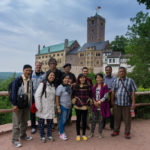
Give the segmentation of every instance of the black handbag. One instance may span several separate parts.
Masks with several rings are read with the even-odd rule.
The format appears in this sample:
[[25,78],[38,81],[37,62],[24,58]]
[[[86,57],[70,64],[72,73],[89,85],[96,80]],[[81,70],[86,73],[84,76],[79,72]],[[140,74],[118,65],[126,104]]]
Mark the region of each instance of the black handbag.
[[23,109],[28,107],[28,95],[26,94],[20,94],[22,95],[18,95],[17,100],[17,105],[19,109]]
[[[28,107],[28,95],[23,92],[22,94],[18,95],[17,100],[17,105],[19,109],[23,109]],[[29,80],[27,83],[27,94],[29,91]]]

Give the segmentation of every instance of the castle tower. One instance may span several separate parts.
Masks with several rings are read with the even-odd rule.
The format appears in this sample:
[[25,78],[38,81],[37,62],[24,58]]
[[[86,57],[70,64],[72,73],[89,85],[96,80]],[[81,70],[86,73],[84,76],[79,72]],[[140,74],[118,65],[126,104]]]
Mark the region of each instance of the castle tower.
[[96,13],[96,15],[88,18],[87,21],[87,42],[98,42],[105,41],[105,18],[104,18]]

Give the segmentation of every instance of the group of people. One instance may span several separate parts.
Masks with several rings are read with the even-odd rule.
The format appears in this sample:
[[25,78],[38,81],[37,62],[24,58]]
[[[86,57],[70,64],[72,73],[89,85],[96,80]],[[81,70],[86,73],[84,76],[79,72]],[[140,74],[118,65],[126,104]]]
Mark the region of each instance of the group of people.
[[[60,71],[57,67],[57,62],[54,58],[50,58],[48,63],[49,69],[45,74],[41,69],[42,65],[39,61],[35,63],[35,70],[33,71],[31,65],[24,65],[23,69],[23,73],[21,77],[16,77],[12,83],[11,99],[13,107],[13,118],[12,143],[17,147],[21,147],[22,145],[19,139],[26,140],[32,140],[32,137],[26,135],[28,116],[30,112],[31,126],[31,133],[34,134],[37,128],[36,125],[36,115],[38,118],[38,128],[40,133],[41,141],[45,144],[46,139],[54,141],[54,137],[52,136],[53,118],[57,115],[59,134],[60,139],[65,140],[69,139],[65,131],[65,127],[67,120],[71,119],[72,113],[72,108],[74,107],[76,114],[76,141],[80,141],[81,139],[85,141],[89,138],[93,138],[97,119],[98,117],[98,125],[99,123],[98,132],[98,137],[103,138],[102,132],[105,127],[107,117],[110,118],[110,127],[113,131],[112,135],[113,137],[119,135],[121,120],[123,119],[125,123],[125,138],[131,138],[130,134],[131,122],[131,116],[130,111],[135,109],[135,92],[137,88],[133,80],[127,77],[126,76],[126,68],[122,67],[119,68],[119,78],[112,76],[112,70],[111,66],[106,66],[105,70],[106,74],[104,77],[103,74],[99,73],[95,75],[96,84],[94,85],[91,80],[88,76],[88,67],[82,67],[82,73],[78,75],[77,80],[74,74],[70,72],[71,68],[71,64],[68,63],[63,66],[64,72]],[[92,120],[90,130],[90,134],[87,138],[86,134],[86,130],[89,123],[89,119],[88,115],[90,112],[92,115]],[[44,131],[44,124],[46,120],[47,126],[47,139]],[[25,103],[25,99],[28,103],[28,105],[23,105]],[[82,134],[80,134],[80,129],[82,129]],[[22,107],[21,108],[20,103],[22,103]]]

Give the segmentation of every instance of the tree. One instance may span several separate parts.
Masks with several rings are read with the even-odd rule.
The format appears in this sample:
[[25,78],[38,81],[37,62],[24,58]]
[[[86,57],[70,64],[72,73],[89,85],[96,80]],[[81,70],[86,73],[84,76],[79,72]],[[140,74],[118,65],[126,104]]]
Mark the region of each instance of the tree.
[[146,5],[146,9],[150,9],[150,0],[137,0],[139,3],[140,5],[142,3]]
[[143,12],[138,12],[140,13],[137,13],[136,17],[130,19],[133,24],[131,25],[133,26],[128,26],[128,31],[126,35],[128,36],[129,40],[129,44],[126,48],[126,52],[130,54],[131,54],[131,56],[128,63],[132,66],[134,66],[133,72],[132,72],[131,76],[135,79],[138,86],[142,86],[145,88],[149,87],[150,85],[150,46],[150,17],[148,13],[144,14]]
[[119,36],[118,35],[114,38],[116,39],[110,43],[110,48],[115,51],[122,51],[123,54],[125,52],[125,48],[128,44],[128,39],[124,36],[123,35]]

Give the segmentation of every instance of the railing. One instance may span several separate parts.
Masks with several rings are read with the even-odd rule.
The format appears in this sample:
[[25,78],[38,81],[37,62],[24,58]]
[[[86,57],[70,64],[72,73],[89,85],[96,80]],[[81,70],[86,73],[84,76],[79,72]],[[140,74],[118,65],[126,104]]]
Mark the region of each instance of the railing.
[[[143,92],[136,92],[135,95],[150,95],[150,91],[145,91]],[[146,106],[150,106],[150,103],[136,103],[135,106],[137,107]],[[0,109],[0,114],[3,113],[7,113],[12,112],[12,109]],[[8,96],[8,92],[6,91],[0,91],[0,96]]]

